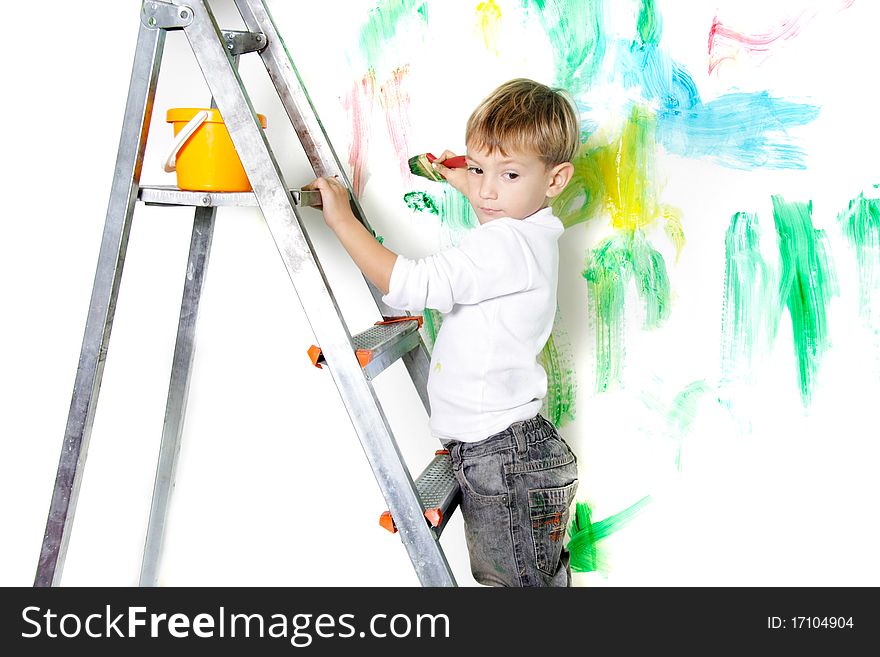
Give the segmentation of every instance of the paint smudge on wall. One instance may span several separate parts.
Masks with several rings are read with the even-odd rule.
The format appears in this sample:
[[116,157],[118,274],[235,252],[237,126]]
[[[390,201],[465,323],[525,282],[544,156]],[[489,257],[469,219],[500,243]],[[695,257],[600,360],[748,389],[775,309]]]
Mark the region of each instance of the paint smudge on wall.
[[435,341],[442,324],[442,316],[440,312],[434,309],[424,309],[422,313],[423,321],[423,325],[421,329],[423,340],[428,350],[432,352]]
[[681,220],[682,216],[681,210],[672,206],[662,205],[662,210],[664,221],[664,232],[673,244],[676,250],[676,262],[679,260],[686,241]]
[[688,157],[706,157],[728,168],[749,169],[758,167],[780,169],[805,167],[805,155],[788,133],[788,129],[808,123],[818,116],[818,107],[773,97],[766,92],[739,92],[726,94],[706,103],[702,101],[695,82],[688,71],[654,43],[647,42],[641,44],[620,40],[613,50],[615,64],[611,80],[626,89],[639,92],[643,99],[656,108],[657,140],[668,152]]
[[[401,33],[411,33],[414,29],[420,32],[424,29],[428,20],[426,0],[383,0],[370,9],[366,21],[360,30],[359,47],[366,64],[365,68],[380,72],[383,60],[389,59],[389,54],[396,55],[392,43]],[[400,59],[393,56],[392,67],[400,66]],[[404,24],[407,29],[401,29]]]
[[439,215],[439,208],[436,199],[427,192],[419,191],[413,191],[405,194],[403,198],[407,206],[414,212],[423,212],[436,215]]
[[822,359],[829,345],[827,321],[827,308],[831,297],[838,293],[835,274],[828,254],[827,239],[823,230],[814,229],[812,222],[812,202],[787,202],[778,194],[772,197],[774,218],[779,239],[780,259],[780,298],[785,301],[790,314],[795,350],[797,357],[801,396],[804,406],[809,405]]
[[498,56],[499,52],[498,47],[498,37],[501,23],[502,13],[501,8],[496,4],[495,0],[487,0],[478,3],[475,11],[476,15],[476,31],[481,35],[487,50]]
[[620,231],[606,239],[592,252],[587,266],[583,273],[589,287],[596,334],[596,392],[604,392],[614,385],[620,384],[625,351],[624,342],[625,297],[627,289],[631,282],[635,283],[637,292],[645,306],[645,328],[656,328],[669,316],[670,287],[663,256],[651,246],[641,231]]
[[598,572],[605,575],[610,571],[610,564],[599,543],[613,533],[629,524],[652,500],[651,496],[646,496],[621,512],[595,523],[592,520],[592,510],[588,502],[577,502],[574,516],[568,530],[570,539],[567,548],[570,554],[570,567],[573,572]]
[[395,153],[400,154],[399,163],[402,179],[406,181],[410,180],[412,176],[408,163],[410,149],[408,135],[410,124],[409,114],[410,98],[405,88],[405,82],[410,66],[403,66],[393,70],[389,79],[382,84],[379,91],[379,95],[381,106],[384,111],[388,133]]
[[708,45],[709,62],[708,73],[712,74],[722,62],[735,60],[743,52],[751,56],[766,57],[773,50],[799,35],[803,28],[826,10],[841,10],[851,7],[855,0],[821,0],[813,2],[799,13],[783,20],[768,31],[749,34],[738,31],[721,22],[717,15],[713,19],[709,34]]
[[575,405],[577,388],[573,352],[567,334],[562,327],[561,317],[557,307],[553,331],[538,358],[547,375],[547,392],[542,405],[541,414],[559,428],[575,419]]
[[654,0],[642,0],[637,20],[637,31],[642,45],[658,45],[662,34],[662,18],[657,11]]
[[609,146],[595,150],[591,157],[599,168],[604,184],[607,206],[610,211],[613,228],[630,231],[644,229],[662,214],[657,200],[658,190],[655,159],[656,149],[656,120],[652,112],[642,106],[634,105],[624,126],[622,135]]
[[[848,207],[839,213],[837,219],[844,235],[855,252],[859,282],[859,309],[860,315],[865,324],[876,336],[880,337],[880,198],[867,198],[862,194],[848,202]],[[880,185],[874,185],[876,190]]]
[[774,169],[806,169],[806,154],[789,135],[787,129],[813,121],[818,115],[819,107],[772,97],[764,91],[752,93],[733,93],[722,96],[708,103],[698,102],[692,107],[660,112],[659,139],[669,152],[689,157],[706,157],[723,166],[739,169],[765,168]]
[[555,85],[565,88],[575,95],[588,90],[601,66],[606,47],[604,26],[605,0],[522,0],[522,7],[536,16],[549,39],[556,61]]
[[682,469],[682,446],[685,439],[690,432],[691,425],[696,417],[700,402],[707,393],[711,392],[712,388],[702,379],[689,384],[673,398],[670,411],[667,416],[667,434],[676,441],[675,467],[680,473]]
[[352,185],[354,196],[360,197],[369,176],[367,166],[367,160],[369,149],[369,140],[371,129],[372,108],[376,92],[376,81],[374,72],[371,70],[359,80],[355,81],[349,90],[343,103],[344,107],[350,114],[352,126],[352,136],[348,160],[352,173]]
[[733,215],[725,237],[725,273],[721,331],[722,387],[753,383],[754,366],[756,358],[763,360],[768,356],[772,342],[775,337],[781,311],[778,278],[774,271],[766,262],[760,250],[760,233],[757,214],[738,212]]
[[598,215],[604,206],[604,185],[598,167],[591,156],[593,149],[582,144],[573,160],[574,170],[572,178],[568,185],[551,203],[554,212],[561,220],[565,228],[588,221]]
[[478,226],[479,222],[471,206],[466,197],[450,185],[443,183],[443,193],[440,199],[439,210],[442,231],[441,241],[444,248],[448,246],[457,246],[466,232]]
[[666,221],[667,234],[679,250],[685,245],[680,209],[659,202],[659,195],[662,190],[656,166],[656,117],[647,107],[633,104],[619,134],[604,145],[583,144],[573,160],[574,172],[572,182],[553,202],[552,207],[567,228],[592,218],[606,209],[610,212],[613,228],[621,230],[645,229],[661,217]]

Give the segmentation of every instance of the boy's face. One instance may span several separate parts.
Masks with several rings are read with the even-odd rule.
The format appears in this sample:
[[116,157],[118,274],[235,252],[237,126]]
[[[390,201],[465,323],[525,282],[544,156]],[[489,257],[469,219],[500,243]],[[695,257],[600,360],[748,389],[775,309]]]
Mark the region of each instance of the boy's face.
[[570,179],[573,168],[570,162],[548,167],[533,153],[516,151],[503,155],[498,151],[490,152],[467,145],[467,196],[481,224],[503,217],[523,219],[547,206],[548,198],[555,196],[561,192]]

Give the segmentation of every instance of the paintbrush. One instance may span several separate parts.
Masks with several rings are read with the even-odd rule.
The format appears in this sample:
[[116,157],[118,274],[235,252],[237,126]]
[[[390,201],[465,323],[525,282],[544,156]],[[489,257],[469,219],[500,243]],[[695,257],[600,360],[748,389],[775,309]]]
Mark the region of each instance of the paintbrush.
[[[446,179],[436,171],[431,165],[437,159],[431,152],[411,157],[408,161],[410,171],[415,175],[421,176],[434,181],[442,181]],[[466,166],[466,156],[456,156],[447,159],[440,163],[448,168],[462,168]]]

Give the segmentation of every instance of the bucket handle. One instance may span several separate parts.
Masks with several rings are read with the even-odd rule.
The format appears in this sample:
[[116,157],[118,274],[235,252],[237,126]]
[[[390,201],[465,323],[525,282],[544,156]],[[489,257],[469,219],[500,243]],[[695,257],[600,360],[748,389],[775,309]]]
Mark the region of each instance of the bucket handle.
[[179,132],[171,146],[171,150],[165,161],[164,166],[165,172],[174,172],[176,169],[176,157],[180,149],[198,128],[207,120],[209,115],[206,110],[199,110]]

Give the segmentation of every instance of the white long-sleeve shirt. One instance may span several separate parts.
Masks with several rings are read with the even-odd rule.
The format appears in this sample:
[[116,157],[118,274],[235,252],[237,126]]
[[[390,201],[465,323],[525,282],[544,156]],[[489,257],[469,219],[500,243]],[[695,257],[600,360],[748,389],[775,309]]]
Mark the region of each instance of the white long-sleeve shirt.
[[382,298],[392,308],[420,312],[430,307],[443,313],[443,321],[432,352],[427,388],[431,409],[429,427],[436,438],[475,442],[507,428],[514,422],[536,416],[547,391],[547,375],[537,359],[551,332],[556,308],[558,269],[558,239],[565,228],[549,207],[521,220],[498,218],[469,231],[458,246],[418,260],[398,256],[391,274],[388,294]]

